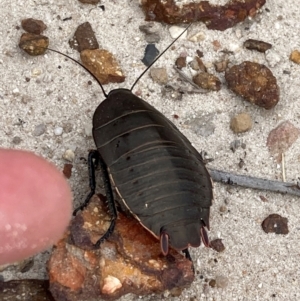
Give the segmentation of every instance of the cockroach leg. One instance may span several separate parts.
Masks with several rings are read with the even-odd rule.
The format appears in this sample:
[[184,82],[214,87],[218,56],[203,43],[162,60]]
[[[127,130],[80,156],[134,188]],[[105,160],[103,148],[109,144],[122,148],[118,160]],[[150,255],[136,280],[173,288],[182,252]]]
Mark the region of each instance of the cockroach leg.
[[73,212],[73,216],[75,216],[76,215],[78,211],[82,210],[88,205],[91,198],[95,193],[96,186],[95,175],[95,170],[98,164],[99,160],[99,155],[98,151],[94,150],[93,150],[89,152],[88,159],[89,180],[90,193],[89,193],[84,202],[81,206],[77,207]]

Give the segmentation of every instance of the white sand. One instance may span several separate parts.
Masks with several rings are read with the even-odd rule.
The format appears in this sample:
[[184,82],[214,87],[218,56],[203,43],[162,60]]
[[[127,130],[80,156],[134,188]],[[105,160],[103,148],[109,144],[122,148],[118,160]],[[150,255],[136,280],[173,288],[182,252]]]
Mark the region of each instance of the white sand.
[[[78,25],[86,21],[90,22],[102,47],[111,51],[118,59],[127,77],[126,82],[119,86],[111,85],[105,87],[106,91],[119,87],[129,87],[144,68],[141,62],[145,45],[144,35],[137,27],[145,22],[137,1],[120,1],[102,0],[106,11],[71,0],[12,1],[0,0],[0,67],[1,71],[0,86],[0,142],[2,147],[14,147],[31,150],[46,157],[61,169],[65,163],[61,155],[69,148],[75,150],[76,157],[70,183],[72,187],[76,204],[82,201],[88,191],[87,166],[78,158],[87,156],[88,149],[94,148],[93,140],[84,133],[90,127],[93,111],[104,98],[97,84],[88,85],[89,75],[76,65],[53,53],[38,57],[30,57],[22,52],[17,46],[22,30],[16,28],[24,18],[32,17],[44,20],[48,27],[45,33],[50,39],[51,47],[78,58],[78,53],[70,49],[68,42]],[[193,24],[190,33],[202,32],[206,39],[198,44],[187,41],[177,41],[175,50],[171,50],[155,65],[167,67],[170,78],[177,76],[171,66],[175,59],[183,50],[193,57],[197,48],[204,52],[203,62],[209,66],[221,57],[220,53],[213,50],[212,41],[219,40],[222,49],[232,50],[235,54],[229,58],[234,63],[240,63],[245,60],[251,60],[268,65],[276,77],[281,91],[281,99],[275,109],[268,111],[248,104],[232,93],[224,85],[220,91],[206,94],[186,94],[180,102],[161,96],[161,87],[153,82],[147,74],[135,88],[142,92],[142,97],[170,118],[193,143],[199,151],[206,150],[214,160],[209,166],[229,171],[273,179],[281,179],[281,169],[271,157],[266,146],[267,134],[282,121],[289,120],[300,129],[300,66],[289,61],[289,53],[296,48],[300,49],[300,15],[299,4],[293,0],[268,1],[255,22],[248,21],[224,32],[207,30],[202,23]],[[210,239],[222,238],[226,249],[222,254],[209,249],[199,248],[191,251],[197,270],[196,279],[190,288],[185,290],[177,300],[189,300],[194,296],[198,300],[231,301],[238,300],[248,301],[259,300],[300,300],[300,272],[300,228],[299,223],[300,199],[295,197],[216,184],[214,204],[211,211],[211,224]],[[284,236],[264,233],[261,228],[261,221],[271,213],[278,213],[288,218],[289,234]],[[206,113],[212,113],[216,130],[211,136],[204,138],[196,135],[185,123],[194,117],[198,117]],[[229,120],[234,114],[247,111],[254,120],[253,129],[245,134],[234,135],[229,128]],[[285,155],[287,182],[299,178],[300,144],[298,140]],[[259,39],[273,44],[269,65],[264,54],[243,49],[242,42],[249,38]],[[21,278],[45,278],[44,263],[37,259],[32,270],[24,274],[3,273],[5,280]],[[229,282],[227,288],[210,288],[203,279],[214,279],[221,275],[226,276]],[[171,41],[167,26],[159,24],[162,41],[156,46],[162,51]],[[241,148],[235,153],[230,152],[229,145],[236,138],[246,143],[246,158]],[[35,125],[45,123],[48,129],[44,135],[37,137],[32,135]],[[66,127],[69,123],[71,131],[60,136],[54,136],[55,127]],[[121,300],[158,300],[157,296],[139,298],[131,294]],[[241,157],[247,163],[242,170],[237,166]],[[16,135],[23,141],[16,146],[11,142]],[[219,207],[225,204],[229,212],[221,213]],[[260,195],[264,196],[270,201],[262,203]],[[23,126],[17,125],[19,119],[25,122]],[[179,119],[172,118],[173,113],[179,115]],[[224,84],[224,75],[218,75]],[[68,22],[61,19],[72,17]],[[291,74],[282,74],[285,69]],[[25,77],[30,78],[30,82],[25,82]],[[208,71],[214,72],[211,66]]]

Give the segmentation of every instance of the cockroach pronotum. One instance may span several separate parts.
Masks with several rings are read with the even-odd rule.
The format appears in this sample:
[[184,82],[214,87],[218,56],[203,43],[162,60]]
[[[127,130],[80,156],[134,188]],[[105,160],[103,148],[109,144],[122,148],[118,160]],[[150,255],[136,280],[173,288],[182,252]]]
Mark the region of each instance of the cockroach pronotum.
[[[109,209],[112,217],[110,226],[104,236],[96,243],[96,247],[111,234],[114,228],[117,212],[112,190],[112,185],[120,198],[119,205],[131,213],[140,223],[144,227],[159,239],[162,253],[168,255],[169,245],[179,251],[184,251],[189,258],[188,247],[199,247],[202,241],[208,247],[209,243],[205,228],[209,228],[209,214],[213,196],[212,189],[212,181],[201,156],[184,135],[161,113],[145,101],[132,93],[133,89],[137,82],[144,74],[176,41],[185,32],[183,32],[153,61],[139,77],[130,89],[115,89],[106,94],[101,84],[89,70],[83,66],[98,82],[106,98],[96,109],[93,118],[93,136],[97,149],[90,152],[88,160],[89,164],[90,184],[91,191],[83,205],[76,209],[73,214],[86,207],[91,197],[95,192],[95,166],[100,164],[103,175],[104,183]],[[78,63],[75,59],[70,59]]]

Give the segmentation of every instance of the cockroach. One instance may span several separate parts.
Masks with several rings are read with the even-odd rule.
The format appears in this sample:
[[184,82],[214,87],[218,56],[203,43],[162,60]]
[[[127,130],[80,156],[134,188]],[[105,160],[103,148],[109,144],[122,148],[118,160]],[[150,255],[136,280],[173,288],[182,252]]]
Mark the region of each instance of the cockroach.
[[[106,98],[97,107],[93,116],[93,136],[97,149],[90,152],[88,158],[90,185],[91,190],[84,203],[74,211],[74,215],[80,210],[86,207],[95,191],[95,169],[98,164],[101,166],[108,206],[111,216],[111,223],[109,228],[94,246],[98,247],[112,233],[117,215],[116,205],[113,195],[112,188],[113,186],[119,197],[118,204],[132,215],[145,228],[160,240],[162,254],[167,256],[170,246],[179,251],[184,251],[189,259],[188,247],[199,247],[202,239],[205,246],[210,246],[206,231],[209,227],[209,215],[213,197],[212,186],[212,181],[201,156],[186,137],[178,130],[176,126],[161,113],[148,103],[131,92],[138,81],[161,56],[169,49],[184,32],[183,32],[154,60],[138,78],[130,89],[115,89],[106,94],[102,85],[90,71],[79,63],[84,68],[97,80]],[[70,59],[78,63],[75,59]]]

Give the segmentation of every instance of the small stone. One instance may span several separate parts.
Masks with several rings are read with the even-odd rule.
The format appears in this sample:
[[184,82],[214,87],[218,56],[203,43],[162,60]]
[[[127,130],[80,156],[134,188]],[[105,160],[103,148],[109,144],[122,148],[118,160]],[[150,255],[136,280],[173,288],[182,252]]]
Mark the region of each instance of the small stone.
[[230,122],[230,126],[231,130],[235,133],[242,133],[247,131],[251,129],[252,127],[252,121],[251,116],[247,113],[240,113],[232,118]]
[[264,65],[252,62],[246,61],[238,65],[236,65],[226,70],[225,75],[226,80],[229,88],[238,95],[242,97],[246,100],[253,104],[255,104],[266,109],[270,109],[274,107],[279,101],[279,88],[276,79],[273,75],[271,71]]
[[155,44],[148,44],[145,49],[144,58],[143,56],[142,62],[146,65],[144,66],[149,66],[155,59],[159,54],[159,50],[156,48]]
[[226,276],[218,275],[218,277],[217,275],[215,279],[216,283],[216,287],[221,288],[226,288],[228,286],[229,280]]
[[249,39],[245,41],[243,45],[244,45],[244,47],[250,50],[255,50],[263,53],[272,48],[272,45],[266,42],[253,39]]
[[86,49],[98,49],[99,47],[95,34],[89,22],[86,22],[78,26],[72,39],[69,40],[69,43],[70,47],[80,52]]
[[216,285],[216,280],[215,279],[211,279],[209,282],[209,286],[214,288]]
[[270,152],[276,159],[279,164],[282,160],[282,154],[286,152],[295,142],[298,138],[300,134],[300,129],[299,129],[293,125],[290,121],[284,121],[269,133],[267,140],[267,145]]
[[168,76],[167,72],[165,68],[151,68],[150,73],[150,75],[154,82],[158,82],[157,83],[162,85],[167,84],[168,80]]
[[85,67],[89,69],[97,78],[102,84],[115,83],[120,83],[125,81],[125,77],[117,61],[112,54],[108,51],[104,49],[93,49],[95,50],[86,49],[81,52],[80,55],[82,61]]
[[17,145],[21,143],[22,141],[22,140],[19,136],[15,136],[14,138],[13,136],[12,143],[16,145]]
[[191,35],[193,36],[188,37],[188,40],[192,42],[199,42],[204,41],[206,37],[204,32],[196,32],[198,33]]
[[182,68],[186,67],[186,57],[182,56],[181,56],[177,58],[175,62],[175,64],[178,69],[182,69]]
[[29,33],[23,33],[21,36],[19,43],[19,47],[23,50],[28,54],[34,56],[44,54],[47,49],[49,44],[49,40],[48,37],[42,35],[38,35]]
[[268,233],[283,234],[288,234],[289,232],[287,222],[288,224],[288,219],[277,214],[270,214],[262,223],[262,227],[264,231],[264,232]]
[[65,163],[67,164],[64,164],[63,172],[64,176],[68,179],[71,177],[72,173],[72,171],[73,165],[69,163]]
[[219,79],[215,76],[211,74],[204,72],[202,72],[197,75],[193,77],[193,82],[199,86],[200,87],[204,89],[215,91],[219,91],[221,88],[221,83]]
[[[185,31],[185,28],[173,25],[169,27],[169,32],[172,38],[174,39],[178,38],[180,34],[182,34],[183,31]],[[180,40],[186,39],[187,35],[187,32],[185,32],[180,38]]]
[[75,154],[71,149],[67,149],[69,150],[66,150],[62,157],[64,157],[62,158],[70,162],[73,162],[75,158]]
[[295,63],[298,64],[300,64],[300,51],[296,50],[294,50],[290,55],[289,59]]
[[80,2],[84,4],[97,4],[101,1],[99,0],[77,0]]
[[57,127],[54,129],[54,133],[57,137],[58,136],[62,135],[63,131],[63,128],[61,127]]
[[46,125],[44,124],[38,124],[40,125],[36,125],[34,129],[33,134],[35,136],[40,136],[45,133],[46,129]]
[[28,19],[23,19],[21,23],[22,28],[29,33],[40,35],[47,27],[43,21],[31,18],[26,18]]
[[223,252],[225,249],[225,247],[221,239],[215,239],[211,241],[210,242],[210,247],[216,251],[219,252]]

